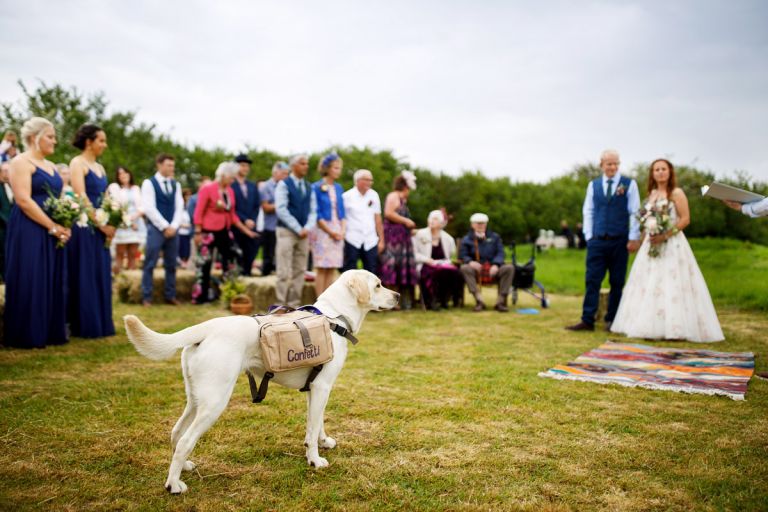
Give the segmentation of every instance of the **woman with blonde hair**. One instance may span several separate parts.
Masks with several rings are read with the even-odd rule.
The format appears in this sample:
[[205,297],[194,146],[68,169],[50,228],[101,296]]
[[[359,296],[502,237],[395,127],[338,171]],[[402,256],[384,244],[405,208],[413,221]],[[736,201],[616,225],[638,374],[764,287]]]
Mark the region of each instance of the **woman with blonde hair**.
[[310,234],[310,246],[316,274],[315,283],[315,289],[318,296],[330,286],[336,280],[336,271],[343,266],[344,244],[344,239],[346,227],[346,218],[343,197],[343,188],[336,181],[341,175],[343,163],[341,158],[335,153],[330,153],[322,158],[318,166],[318,170],[322,178],[311,186],[316,198],[317,210],[317,224]]
[[53,163],[45,158],[54,152],[57,141],[54,127],[50,121],[39,117],[33,117],[24,123],[20,134],[26,150],[10,162],[10,181],[15,201],[9,218],[6,235],[6,270],[5,333],[3,343],[8,346],[23,348],[43,348],[47,345],[63,344],[68,341],[66,328],[65,267],[65,250],[57,247],[57,243],[67,243],[72,232],[53,221],[45,212],[44,203],[50,196],[57,197],[61,194],[62,181]]

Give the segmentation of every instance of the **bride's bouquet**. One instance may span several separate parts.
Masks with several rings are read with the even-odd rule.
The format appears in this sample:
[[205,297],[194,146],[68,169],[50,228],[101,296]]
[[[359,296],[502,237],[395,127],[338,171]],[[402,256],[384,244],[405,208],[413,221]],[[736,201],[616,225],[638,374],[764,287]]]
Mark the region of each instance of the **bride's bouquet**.
[[[663,198],[655,201],[648,201],[638,213],[639,222],[642,230],[649,236],[660,235],[672,231],[675,227],[670,215],[670,204],[667,199]],[[658,257],[661,253],[662,246],[666,241],[661,244],[651,244],[649,250],[650,257]]]
[[116,228],[129,228],[132,222],[128,213],[127,206],[122,204],[116,199],[109,194],[105,194],[102,199],[100,207],[94,210],[94,222],[97,227],[108,226],[112,226]]
[[[57,197],[48,189],[49,196],[43,203],[44,210],[53,221],[69,230],[74,225],[85,227],[89,226],[88,208],[82,199],[76,196],[65,195],[61,197]],[[57,248],[64,247],[64,243],[60,238],[57,242]]]

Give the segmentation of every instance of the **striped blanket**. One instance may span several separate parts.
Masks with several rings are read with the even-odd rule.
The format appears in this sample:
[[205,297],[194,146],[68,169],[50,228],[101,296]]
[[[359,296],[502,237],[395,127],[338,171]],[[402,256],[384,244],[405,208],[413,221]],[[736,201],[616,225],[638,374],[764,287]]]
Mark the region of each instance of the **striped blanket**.
[[713,395],[723,395],[736,400],[744,400],[748,382],[754,372],[754,356],[752,352],[733,353],[698,350],[687,350],[618,343],[608,341],[599,347],[583,354],[565,365],[558,365],[538,375],[542,377],[593,382],[604,384],[613,383],[625,386]]

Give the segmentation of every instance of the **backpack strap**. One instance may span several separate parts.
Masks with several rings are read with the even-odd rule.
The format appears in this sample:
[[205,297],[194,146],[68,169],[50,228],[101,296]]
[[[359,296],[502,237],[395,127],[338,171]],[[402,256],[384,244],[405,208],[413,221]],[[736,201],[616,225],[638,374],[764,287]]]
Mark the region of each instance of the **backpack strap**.
[[330,326],[331,330],[342,336],[346,338],[354,345],[358,344],[358,339],[354,336],[350,330],[343,326],[334,322],[330,322]]
[[301,320],[297,319],[293,323],[299,329],[303,344],[305,348],[306,348],[312,345],[312,341],[309,333],[307,329]]
[[275,375],[271,372],[266,372],[263,377],[261,383],[257,386],[255,379],[250,371],[246,370],[249,381],[249,385],[253,403],[261,403],[264,399],[267,393],[269,380],[271,380]]
[[321,365],[313,366],[308,376],[304,386],[298,391],[305,392],[310,391],[310,386],[320,372],[323,368],[323,364],[319,364]]

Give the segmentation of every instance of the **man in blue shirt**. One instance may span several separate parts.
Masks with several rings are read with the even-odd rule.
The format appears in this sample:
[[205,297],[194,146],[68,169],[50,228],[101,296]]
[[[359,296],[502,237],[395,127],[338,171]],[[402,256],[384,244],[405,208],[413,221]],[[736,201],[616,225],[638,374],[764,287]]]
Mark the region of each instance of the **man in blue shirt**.
[[607,150],[602,153],[600,163],[603,174],[588,184],[583,210],[583,230],[587,245],[586,276],[586,287],[581,322],[566,328],[575,331],[593,331],[598,308],[601,285],[606,273],[609,273],[610,292],[607,311],[605,317],[605,330],[609,331],[619,305],[626,276],[629,252],[635,252],[640,246],[640,235],[639,222],[636,214],[640,207],[640,198],[637,184],[635,180],[619,175],[619,154],[614,150]]
[[[256,223],[261,205],[259,190],[255,183],[247,179],[251,169],[251,159],[245,154],[238,154],[234,160],[239,166],[238,176],[232,186],[235,197],[235,212],[242,223],[251,230],[256,231]],[[250,238],[239,230],[232,230],[235,240],[241,252],[238,263],[244,276],[250,276],[254,260],[259,249],[259,238]]]
[[308,234],[315,225],[317,208],[315,196],[312,192],[311,186],[305,178],[309,168],[307,155],[295,155],[289,162],[291,173],[288,177],[278,183],[275,193],[275,202],[278,225],[276,233],[277,242],[276,247],[277,278],[276,293],[278,303],[296,307],[300,306],[304,282],[304,272],[307,267],[309,252]]

